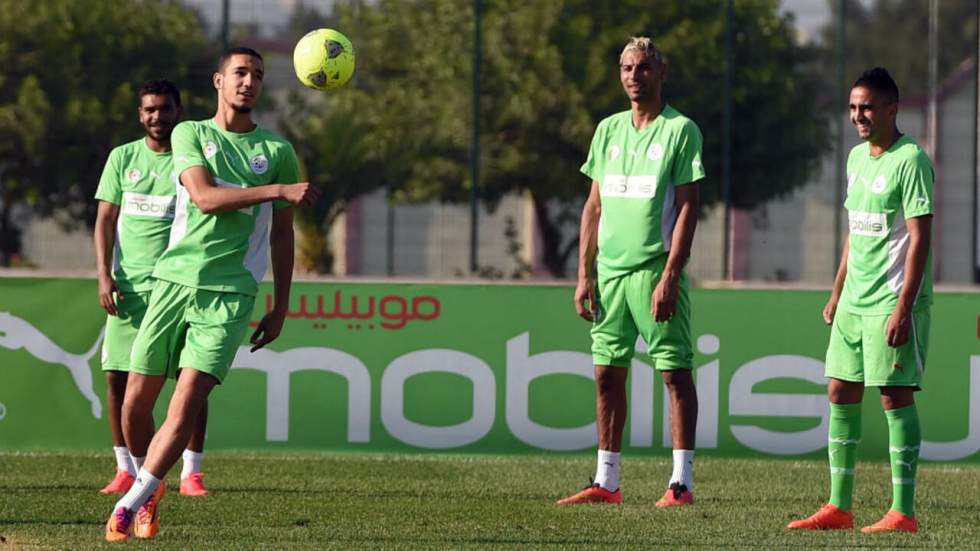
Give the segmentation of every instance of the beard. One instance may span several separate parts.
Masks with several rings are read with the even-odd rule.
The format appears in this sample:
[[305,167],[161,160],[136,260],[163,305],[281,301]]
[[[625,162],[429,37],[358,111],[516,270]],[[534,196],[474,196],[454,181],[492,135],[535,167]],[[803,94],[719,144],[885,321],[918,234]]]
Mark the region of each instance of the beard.
[[252,112],[252,107],[247,105],[239,104],[234,104],[233,102],[232,106],[233,110],[237,113],[244,114],[248,114]]

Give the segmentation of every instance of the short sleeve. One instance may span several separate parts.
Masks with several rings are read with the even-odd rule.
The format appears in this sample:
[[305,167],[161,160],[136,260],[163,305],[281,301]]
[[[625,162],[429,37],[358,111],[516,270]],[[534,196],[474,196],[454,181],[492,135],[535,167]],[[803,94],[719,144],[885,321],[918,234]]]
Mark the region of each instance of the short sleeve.
[[[281,150],[278,162],[278,171],[277,176],[274,181],[281,184],[294,184],[300,182],[300,174],[298,158],[292,145],[287,142]],[[277,209],[293,206],[288,201],[282,200],[277,200],[273,202],[273,207]]]
[[118,155],[118,149],[113,149],[109,155],[101,176],[95,196],[96,199],[118,205],[122,203],[122,192],[120,182],[120,177]]
[[194,166],[207,166],[205,161],[204,152],[194,126],[190,121],[178,124],[174,129],[171,136],[171,144],[173,152],[174,168],[179,183],[179,178],[183,171]]
[[933,203],[934,172],[931,162],[923,152],[904,162],[900,172],[900,181],[902,206],[905,218],[911,218],[933,214]]
[[597,127],[592,140],[587,158],[584,164],[581,166],[580,171],[592,180],[601,181],[604,170],[604,164],[603,145],[605,141],[605,121],[602,121]]
[[701,158],[703,138],[697,125],[689,120],[684,123],[679,134],[671,174],[671,183],[676,186],[693,182],[705,178],[705,173]]

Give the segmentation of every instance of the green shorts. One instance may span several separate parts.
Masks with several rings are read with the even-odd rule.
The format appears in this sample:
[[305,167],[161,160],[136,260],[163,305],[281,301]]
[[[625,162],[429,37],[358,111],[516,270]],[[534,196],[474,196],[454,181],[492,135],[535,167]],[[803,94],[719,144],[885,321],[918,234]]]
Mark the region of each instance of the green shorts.
[[920,390],[924,371],[930,323],[930,311],[926,309],[913,313],[908,343],[896,348],[890,347],[886,339],[886,327],[890,315],[861,315],[838,309],[834,317],[826,359],[825,376],[846,381],[862,383],[866,386],[878,387],[889,386],[909,386]]
[[668,322],[656,323],[651,313],[651,298],[662,271],[638,270],[625,275],[599,281],[597,290],[598,316],[591,329],[593,363],[597,365],[628,367],[635,352],[637,337],[641,336],[648,346],[648,353],[657,370],[689,369],[693,368],[693,351],[690,324],[689,282],[686,274],[681,274],[676,313]]
[[145,317],[133,345],[130,372],[154,376],[175,376],[177,369],[190,368],[215,376],[219,383],[223,381],[246,334],[255,298],[249,295],[202,290],[158,279],[153,289]]
[[132,346],[146,311],[150,293],[149,291],[139,292],[123,292],[121,299],[117,296],[116,303],[119,315],[107,316],[102,350],[101,361],[103,371],[128,371],[130,367],[129,363]]

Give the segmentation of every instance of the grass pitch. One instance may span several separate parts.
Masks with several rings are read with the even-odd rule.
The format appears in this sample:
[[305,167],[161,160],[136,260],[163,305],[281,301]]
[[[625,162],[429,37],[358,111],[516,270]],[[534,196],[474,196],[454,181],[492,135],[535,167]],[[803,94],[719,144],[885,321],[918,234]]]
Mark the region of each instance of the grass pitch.
[[[661,511],[653,505],[663,492],[670,469],[669,459],[625,458],[623,469],[624,505],[556,508],[554,501],[581,488],[595,469],[592,456],[530,456],[508,457],[209,453],[205,461],[210,498],[186,498],[176,494],[176,471],[167,479],[173,489],[161,504],[162,531],[156,539],[111,545],[103,542],[103,525],[116,498],[96,493],[114,471],[110,453],[20,454],[0,452],[0,549],[165,549],[480,548],[494,547],[547,548],[796,549],[811,548],[966,549],[980,546],[980,466],[922,465],[919,471],[918,498],[919,534],[862,535],[857,529],[837,532],[789,532],[785,523],[814,512],[827,498],[828,480],[826,462],[700,458],[696,463],[695,506]],[[856,524],[862,526],[876,521],[886,510],[891,498],[890,473],[885,463],[859,463],[855,504]]]

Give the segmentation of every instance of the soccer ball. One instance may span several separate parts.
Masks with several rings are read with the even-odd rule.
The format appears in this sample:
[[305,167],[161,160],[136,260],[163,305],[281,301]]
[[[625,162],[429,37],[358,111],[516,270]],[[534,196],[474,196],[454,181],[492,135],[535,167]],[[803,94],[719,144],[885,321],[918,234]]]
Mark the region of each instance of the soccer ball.
[[355,64],[355,52],[349,39],[336,30],[324,28],[309,32],[299,40],[295,47],[293,55],[294,67],[297,77],[305,86],[322,91],[335,89],[344,85],[353,75]]

